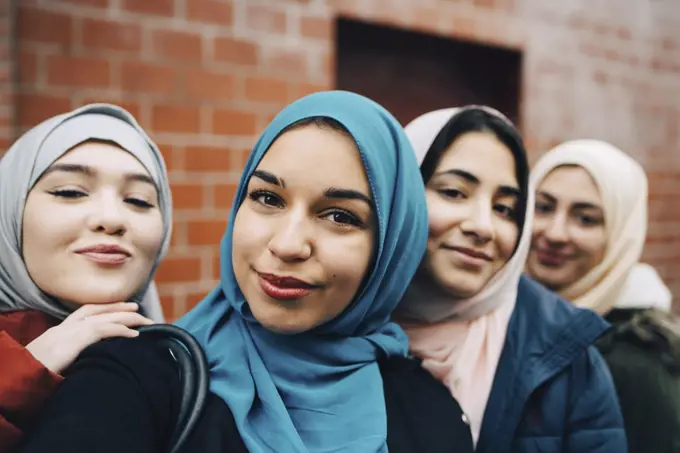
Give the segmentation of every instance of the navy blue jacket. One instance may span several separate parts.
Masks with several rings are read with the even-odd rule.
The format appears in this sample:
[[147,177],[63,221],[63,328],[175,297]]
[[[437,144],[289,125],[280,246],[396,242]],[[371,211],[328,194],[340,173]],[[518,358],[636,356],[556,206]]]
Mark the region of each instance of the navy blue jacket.
[[516,307],[511,318],[506,339],[484,416],[476,453],[627,453],[627,445],[620,408],[611,376],[605,362],[593,344],[609,327],[608,323],[592,311],[577,308],[523,275],[520,281]]

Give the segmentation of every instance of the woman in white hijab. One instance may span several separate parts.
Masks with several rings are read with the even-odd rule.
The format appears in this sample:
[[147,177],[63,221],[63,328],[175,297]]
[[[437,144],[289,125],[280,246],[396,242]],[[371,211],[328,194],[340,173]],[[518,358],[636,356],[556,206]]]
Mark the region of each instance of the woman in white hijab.
[[605,364],[592,344],[608,327],[602,318],[587,310],[578,309],[521,275],[530,245],[534,203],[525,148],[518,132],[508,119],[489,107],[470,106],[460,109],[445,109],[424,114],[405,127],[417,154],[426,188],[430,228],[428,249],[420,269],[394,316],[409,336],[411,353],[422,360],[422,366],[440,380],[460,403],[466,413],[478,453],[600,452],[619,453],[627,451],[615,392]]
[[49,119],[22,135],[0,161],[0,341],[0,451],[8,451],[16,444],[61,380],[60,374],[90,344],[107,337],[133,337],[139,334],[133,327],[153,323],[144,314],[163,319],[152,278],[169,244],[172,217],[170,191],[164,162],[158,149],[128,112],[114,105],[94,104]]
[[677,320],[669,313],[672,296],[652,266],[640,262],[647,231],[647,179],[643,168],[632,158],[610,144],[595,140],[575,140],[561,144],[541,157],[532,172],[532,178],[537,188],[536,211],[532,247],[526,269],[530,275],[577,306],[591,309],[606,317],[615,327],[597,343],[611,370],[620,399],[631,453],[659,453],[674,451],[680,444],[680,378],[677,373],[680,363],[680,331]]

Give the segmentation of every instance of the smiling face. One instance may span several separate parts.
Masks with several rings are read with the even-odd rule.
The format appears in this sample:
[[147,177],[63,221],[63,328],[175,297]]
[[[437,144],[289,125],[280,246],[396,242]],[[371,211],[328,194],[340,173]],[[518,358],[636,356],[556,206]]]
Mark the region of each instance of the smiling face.
[[22,246],[23,256],[29,275],[40,289],[68,306],[105,303],[129,300],[147,281],[159,254],[164,231],[156,188],[147,171],[138,160],[129,153],[112,144],[90,141],[77,146],[65,154],[48,168],[28,194],[23,215]]
[[283,333],[295,333],[307,331],[335,318],[351,304],[360,288],[372,259],[377,221],[369,183],[355,142],[347,133],[329,127],[310,124],[285,132],[272,144],[248,182],[247,195],[234,218],[232,263],[236,279],[255,318],[267,329]]
[[453,295],[462,298],[468,298],[480,292],[489,281],[510,259],[518,239],[517,212],[520,191],[515,172],[513,152],[492,134],[483,132],[468,132],[458,137],[444,152],[426,188],[430,227],[428,249],[424,265],[436,283]]
[[544,178],[537,191],[535,216],[531,251],[527,265],[527,269],[531,276],[552,290],[560,291],[578,281],[603,260],[607,242],[603,204],[599,189],[587,171],[579,166],[563,166],[555,169]]

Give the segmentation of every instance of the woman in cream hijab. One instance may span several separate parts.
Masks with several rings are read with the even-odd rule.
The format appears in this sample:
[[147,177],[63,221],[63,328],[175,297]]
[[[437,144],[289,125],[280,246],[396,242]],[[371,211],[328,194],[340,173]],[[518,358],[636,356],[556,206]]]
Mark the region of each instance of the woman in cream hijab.
[[591,309],[606,317],[615,327],[597,343],[611,370],[620,399],[631,452],[657,453],[674,451],[680,443],[680,381],[676,373],[680,360],[680,330],[676,319],[668,313],[671,305],[671,295],[652,266],[639,262],[646,238],[647,220],[647,180],[644,170],[635,160],[610,144],[595,140],[576,140],[561,144],[541,157],[532,172],[532,178],[537,188],[536,211],[532,248],[527,267],[530,275],[577,306]]
[[530,245],[534,201],[528,178],[529,171],[525,149],[519,133],[507,118],[489,107],[470,106],[460,109],[444,109],[425,114],[409,124],[406,130],[417,154],[426,188],[430,228],[428,250],[420,269],[395,314],[395,318],[409,335],[411,354],[422,359],[422,366],[441,381],[460,403],[469,421],[477,452],[488,453],[588,452],[619,453],[626,451],[621,418],[611,379],[601,357],[591,344],[607,329],[607,324],[591,311],[575,308],[542,287],[521,276]]
[[96,104],[51,118],[25,133],[0,160],[0,329],[0,451],[8,451],[15,445],[61,380],[60,373],[89,345],[103,338],[137,336],[134,327],[152,323],[143,314],[163,320],[152,278],[169,244],[172,217],[170,193],[165,166],[160,152],[129,113],[113,105]]

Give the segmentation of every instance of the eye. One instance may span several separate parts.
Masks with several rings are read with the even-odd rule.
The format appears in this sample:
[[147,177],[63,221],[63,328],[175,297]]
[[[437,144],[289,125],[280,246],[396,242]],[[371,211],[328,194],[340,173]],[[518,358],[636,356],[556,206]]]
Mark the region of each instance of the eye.
[[461,191],[456,189],[441,189],[437,191],[441,195],[446,198],[455,199],[464,198],[465,194]]
[[323,217],[328,219],[337,224],[344,226],[355,226],[359,227],[363,226],[363,222],[355,215],[348,211],[338,209],[325,213]]
[[585,226],[596,226],[600,224],[601,224],[601,219],[593,216],[583,215],[579,215],[578,218],[579,223]]
[[494,210],[502,215],[502,216],[512,220],[516,220],[516,211],[514,207],[507,206],[505,205],[499,204],[494,206]]
[[551,203],[541,202],[536,202],[535,205],[535,211],[538,213],[545,214],[553,211],[553,207]]
[[284,205],[283,202],[279,196],[271,192],[263,190],[256,190],[249,193],[249,198],[265,206],[281,208]]
[[68,189],[59,189],[61,190],[56,190],[48,192],[50,194],[56,197],[63,198],[75,199],[85,197],[88,195],[86,192],[80,190]]
[[136,198],[126,198],[124,201],[137,207],[144,209],[149,209],[154,207],[155,206],[149,203],[144,200]]

